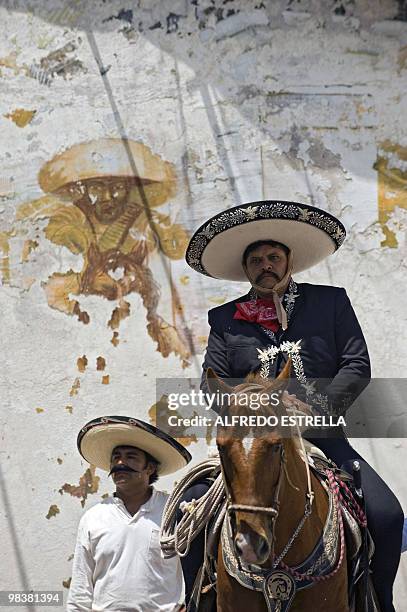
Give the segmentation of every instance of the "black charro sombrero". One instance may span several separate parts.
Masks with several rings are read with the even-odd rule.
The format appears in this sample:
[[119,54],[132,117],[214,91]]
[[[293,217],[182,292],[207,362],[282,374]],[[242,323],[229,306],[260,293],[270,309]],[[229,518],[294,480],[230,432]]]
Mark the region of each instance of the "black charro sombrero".
[[249,244],[261,240],[274,240],[286,245],[293,253],[293,272],[301,272],[313,266],[337,250],[345,239],[346,231],[343,225],[335,217],[321,209],[308,205],[286,201],[268,200],[243,204],[221,212],[204,223],[194,234],[190,241],[186,254],[186,261],[195,270],[203,274],[216,278],[244,282],[247,278],[242,266],[242,255]]
[[156,427],[136,418],[121,416],[105,416],[90,421],[80,430],[77,440],[78,449],[83,458],[90,463],[103,470],[109,471],[112,452],[114,448],[121,445],[137,447],[147,452],[160,463],[158,471],[159,476],[170,474],[187,465],[191,459],[190,453],[176,440]]

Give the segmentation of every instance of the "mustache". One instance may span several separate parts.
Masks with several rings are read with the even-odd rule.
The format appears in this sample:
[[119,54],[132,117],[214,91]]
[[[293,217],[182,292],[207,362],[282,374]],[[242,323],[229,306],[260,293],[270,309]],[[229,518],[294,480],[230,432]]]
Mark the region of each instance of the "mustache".
[[262,272],[256,279],[256,283],[257,283],[265,277],[268,276],[272,276],[278,281],[280,280],[279,276],[276,273],[272,272]]
[[120,465],[113,466],[108,475],[110,477],[111,475],[115,473],[126,472],[139,474],[142,471],[135,470],[128,466],[127,465],[119,464]]

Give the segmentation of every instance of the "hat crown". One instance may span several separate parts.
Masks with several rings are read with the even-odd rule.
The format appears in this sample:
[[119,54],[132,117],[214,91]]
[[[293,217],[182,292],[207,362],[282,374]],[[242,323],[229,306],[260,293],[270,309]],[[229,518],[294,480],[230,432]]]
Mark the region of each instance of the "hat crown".
[[242,256],[244,251],[250,244],[259,240],[274,240],[287,246],[293,253],[293,273],[308,269],[338,249],[345,239],[346,231],[341,222],[328,212],[312,206],[296,202],[275,200],[266,200],[246,203],[218,213],[203,224],[192,236],[186,252],[186,261],[195,270],[205,275],[228,280],[243,281],[247,280],[242,264]]
[[110,471],[110,466],[112,451],[119,446],[131,446],[148,453],[160,463],[158,470],[159,475],[169,474],[185,466],[191,459],[190,453],[176,440],[169,435],[147,422],[132,417],[118,416],[104,416],[90,421],[80,430],[77,440],[78,449],[82,457],[90,463],[106,471]]

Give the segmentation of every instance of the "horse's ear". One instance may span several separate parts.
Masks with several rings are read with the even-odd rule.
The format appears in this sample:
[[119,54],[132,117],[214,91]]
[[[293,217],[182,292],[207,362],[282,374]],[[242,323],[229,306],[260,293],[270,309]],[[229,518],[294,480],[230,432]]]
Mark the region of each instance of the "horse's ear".
[[216,374],[212,368],[208,367],[206,371],[206,378],[208,387],[211,393],[216,394],[214,393],[225,394],[230,394],[234,392],[234,388],[228,385]]
[[285,390],[288,386],[290,378],[292,361],[290,356],[283,369],[277,377],[273,382],[274,384],[274,389]]
[[290,378],[292,362],[292,360],[290,356],[283,369],[280,373],[276,379],[277,380],[282,382]]

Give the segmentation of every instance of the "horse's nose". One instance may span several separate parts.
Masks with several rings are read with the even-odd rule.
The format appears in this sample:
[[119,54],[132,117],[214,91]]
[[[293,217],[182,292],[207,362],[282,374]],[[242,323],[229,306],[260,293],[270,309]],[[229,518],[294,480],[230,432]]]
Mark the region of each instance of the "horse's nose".
[[270,552],[270,547],[266,539],[260,535],[238,532],[236,535],[234,540],[236,551],[243,561],[247,563],[254,563],[259,564],[265,562],[269,556]]
[[270,547],[266,539],[262,537],[259,539],[259,543],[257,548],[257,552],[258,558],[263,560],[264,561],[269,557],[270,553]]

